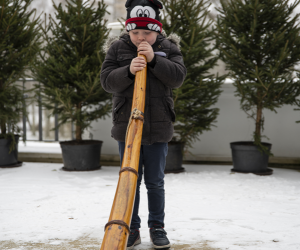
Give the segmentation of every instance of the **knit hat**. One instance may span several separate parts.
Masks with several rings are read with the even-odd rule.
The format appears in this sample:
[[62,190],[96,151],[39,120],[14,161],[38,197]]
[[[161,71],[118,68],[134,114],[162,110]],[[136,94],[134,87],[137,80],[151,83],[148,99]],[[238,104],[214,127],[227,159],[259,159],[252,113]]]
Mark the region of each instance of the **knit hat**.
[[127,9],[127,19],[125,23],[126,30],[128,31],[136,29],[144,29],[154,31],[161,33],[162,29],[162,23],[160,22],[159,13],[159,9],[162,9],[163,7],[161,2],[157,0],[127,0],[125,6]]

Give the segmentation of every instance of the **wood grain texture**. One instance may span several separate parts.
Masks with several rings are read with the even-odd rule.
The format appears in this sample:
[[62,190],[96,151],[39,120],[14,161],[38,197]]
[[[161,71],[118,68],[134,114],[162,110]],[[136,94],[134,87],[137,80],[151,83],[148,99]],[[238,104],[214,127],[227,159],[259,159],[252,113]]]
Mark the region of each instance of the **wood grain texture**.
[[[129,227],[130,225],[135,197],[137,181],[137,177],[133,172],[125,171],[120,174],[116,191],[110,215],[109,221],[116,220],[123,220]],[[129,167],[133,168],[138,172],[143,126],[143,121],[137,119],[133,119],[129,126],[123,159],[121,168]],[[106,228],[104,236],[100,250],[124,250],[126,249],[129,233],[125,226],[113,224]],[[137,109],[144,112],[145,106],[146,85],[147,71],[147,67],[136,73],[131,111]],[[145,58],[143,55],[137,55]]]

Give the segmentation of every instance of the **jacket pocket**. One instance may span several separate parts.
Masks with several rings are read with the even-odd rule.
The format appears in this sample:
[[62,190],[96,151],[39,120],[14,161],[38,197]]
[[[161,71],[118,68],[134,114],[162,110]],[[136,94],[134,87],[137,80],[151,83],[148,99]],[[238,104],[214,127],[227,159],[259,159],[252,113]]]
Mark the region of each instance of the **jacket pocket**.
[[129,121],[130,111],[130,106],[131,106],[128,100],[127,101],[125,97],[113,97],[113,122],[127,122]]
[[132,60],[134,57],[134,55],[132,54],[127,54],[129,53],[123,54],[124,53],[119,53],[118,57],[117,55],[117,60],[119,64],[122,68],[122,66],[130,65]]
[[171,97],[160,97],[156,98],[151,98],[151,122],[166,122],[175,121],[175,116],[173,100]]
[[175,122],[176,116],[176,114],[174,108],[174,102],[172,97],[165,97],[165,99],[169,112],[169,113],[171,117],[171,121],[174,122]]

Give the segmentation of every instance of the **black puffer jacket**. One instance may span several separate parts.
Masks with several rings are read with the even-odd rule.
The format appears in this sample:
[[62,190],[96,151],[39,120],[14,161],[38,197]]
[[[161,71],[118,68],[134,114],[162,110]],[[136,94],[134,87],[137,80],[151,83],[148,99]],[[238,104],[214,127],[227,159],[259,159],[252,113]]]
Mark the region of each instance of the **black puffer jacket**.
[[[186,75],[186,71],[180,51],[176,44],[162,35],[158,35],[155,44],[152,45],[154,52],[160,51],[165,52],[166,57],[155,55],[155,67],[147,66],[147,72],[146,94],[145,111],[145,120],[143,129],[142,142],[143,145],[149,145],[158,142],[168,142],[172,139],[173,133],[173,123],[175,119],[174,105],[172,97],[172,89],[180,87],[182,84]],[[119,141],[125,141],[126,130],[129,120],[131,110],[134,84],[134,80],[129,74],[129,67],[131,62],[137,55],[137,47],[132,43],[128,34],[123,34],[119,40],[113,42],[107,52],[107,54],[102,66],[101,75],[101,83],[105,91],[113,94],[113,127],[111,133],[113,138]]]

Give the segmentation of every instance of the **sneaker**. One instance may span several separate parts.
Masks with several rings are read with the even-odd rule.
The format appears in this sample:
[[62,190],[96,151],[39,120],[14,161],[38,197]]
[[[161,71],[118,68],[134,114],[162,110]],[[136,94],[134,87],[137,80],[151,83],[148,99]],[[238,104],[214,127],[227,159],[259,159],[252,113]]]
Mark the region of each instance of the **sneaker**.
[[171,245],[167,237],[166,238],[167,233],[166,232],[162,227],[157,228],[153,227],[155,228],[150,228],[150,237],[152,242],[154,246],[154,249],[169,249]]
[[127,250],[129,250],[133,249],[135,245],[137,245],[141,243],[140,232],[139,230],[135,229],[131,229],[130,232],[128,239],[127,246]]

